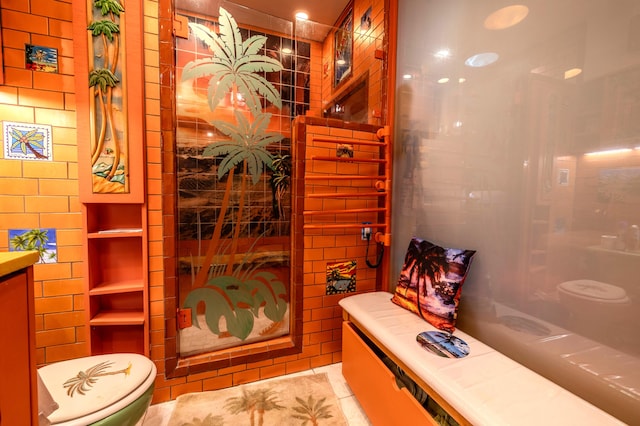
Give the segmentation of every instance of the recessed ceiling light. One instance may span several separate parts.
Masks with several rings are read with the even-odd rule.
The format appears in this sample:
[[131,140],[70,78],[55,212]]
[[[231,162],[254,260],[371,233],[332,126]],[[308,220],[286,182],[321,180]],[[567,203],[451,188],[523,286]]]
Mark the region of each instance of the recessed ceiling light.
[[484,28],[492,30],[499,30],[508,28],[521,22],[528,15],[529,9],[523,5],[512,5],[500,9],[490,14],[484,21]]
[[447,77],[443,77],[445,78],[440,78],[440,79],[436,81],[441,84],[447,83],[449,80],[449,78]]
[[481,53],[474,55],[470,57],[465,60],[465,65],[472,67],[484,67],[489,65],[497,61],[499,57],[498,53],[490,52],[484,52],[486,53]]
[[403,77],[403,79],[407,80],[412,79],[412,75],[410,74],[404,74]]
[[300,11],[295,14],[296,19],[301,20],[308,20],[309,18],[308,14],[306,12]]
[[285,47],[281,49],[281,53],[286,54],[290,54],[292,53],[292,49]]
[[435,57],[443,59],[447,58],[451,56],[451,53],[449,49],[442,49],[440,50],[434,54]]
[[564,75],[564,79],[570,79],[582,73],[582,69],[580,68],[573,68],[566,71],[565,71]]
[[466,82],[466,78],[462,77],[458,79],[459,84],[460,83],[462,83]]
[[338,59],[336,62],[337,65],[342,65],[346,64],[346,60],[342,59]]

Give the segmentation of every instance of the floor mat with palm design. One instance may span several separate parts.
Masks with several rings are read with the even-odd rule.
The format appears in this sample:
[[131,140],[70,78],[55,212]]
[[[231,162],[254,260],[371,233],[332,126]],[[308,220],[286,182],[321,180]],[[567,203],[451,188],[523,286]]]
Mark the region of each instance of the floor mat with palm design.
[[186,394],[177,398],[176,406],[169,422],[170,426],[274,425],[344,425],[348,424],[342,412],[338,399],[334,393],[326,373],[306,375],[251,384],[242,385],[220,390]]

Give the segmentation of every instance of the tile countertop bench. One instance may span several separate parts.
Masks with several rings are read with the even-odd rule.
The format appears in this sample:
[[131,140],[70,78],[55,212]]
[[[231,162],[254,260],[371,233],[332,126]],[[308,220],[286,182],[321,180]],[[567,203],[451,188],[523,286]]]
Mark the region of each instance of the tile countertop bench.
[[470,355],[459,359],[439,357],[422,348],[416,341],[416,334],[436,329],[416,315],[390,302],[392,295],[386,292],[370,292],[343,298],[339,303],[355,324],[383,346],[382,351],[391,351],[414,374],[420,378],[472,424],[477,425],[539,425],[543,424],[574,425],[624,425],[620,421],[584,400],[488,346],[459,330],[455,331],[454,335],[466,341],[470,349]]
[[37,251],[13,251],[11,252],[0,252],[0,276],[5,276],[17,271],[25,268],[35,263],[40,259]]

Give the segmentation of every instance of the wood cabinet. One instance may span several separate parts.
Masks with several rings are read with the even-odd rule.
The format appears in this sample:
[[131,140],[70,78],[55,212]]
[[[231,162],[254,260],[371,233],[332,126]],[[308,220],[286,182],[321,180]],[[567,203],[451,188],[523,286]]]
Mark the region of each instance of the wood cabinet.
[[2,327],[0,334],[0,372],[0,426],[38,425],[37,395],[37,374],[35,356],[35,329],[33,271],[32,264],[38,260],[38,252],[12,252],[8,253],[0,253],[0,323]]
[[[110,41],[105,53],[94,45],[95,36],[88,27],[107,18],[94,3],[86,0],[73,0],[73,31],[77,120],[78,146],[79,195],[83,206],[85,305],[88,344],[92,355],[120,352],[132,352],[149,355],[148,275],[145,141],[144,73],[142,36],[143,28],[142,1],[127,2],[126,11],[110,24],[119,28],[120,37]],[[92,82],[96,73],[104,72],[105,63],[118,64],[115,73],[120,77],[107,92],[99,92]]]
[[91,355],[120,352],[133,352],[149,356],[148,285],[148,264],[146,206],[141,204],[90,203],[84,205],[84,214],[86,226],[85,267],[86,287],[85,291],[87,320],[89,327],[89,343]]

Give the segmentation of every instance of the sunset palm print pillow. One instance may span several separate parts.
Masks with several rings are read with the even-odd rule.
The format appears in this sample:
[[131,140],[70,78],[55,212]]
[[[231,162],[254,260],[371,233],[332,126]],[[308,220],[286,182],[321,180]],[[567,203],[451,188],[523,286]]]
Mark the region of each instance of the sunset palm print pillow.
[[458,308],[462,287],[470,267],[472,258],[476,252],[472,250],[457,249],[441,247],[428,241],[414,237],[410,242],[392,301],[396,304],[417,314],[438,329],[452,333],[455,329]]

